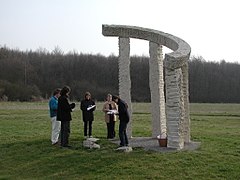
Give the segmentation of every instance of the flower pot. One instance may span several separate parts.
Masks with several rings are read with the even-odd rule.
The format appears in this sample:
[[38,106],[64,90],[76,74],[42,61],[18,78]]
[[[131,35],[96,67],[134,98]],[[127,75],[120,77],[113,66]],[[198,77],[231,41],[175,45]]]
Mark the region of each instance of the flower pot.
[[167,139],[158,139],[159,145],[161,147],[167,147]]

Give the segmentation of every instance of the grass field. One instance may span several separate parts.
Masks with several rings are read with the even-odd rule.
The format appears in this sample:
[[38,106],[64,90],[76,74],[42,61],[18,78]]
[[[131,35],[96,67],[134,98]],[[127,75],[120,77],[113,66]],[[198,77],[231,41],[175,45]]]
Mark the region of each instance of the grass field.
[[[93,136],[100,138],[101,149],[93,150],[82,148],[83,134],[83,125],[79,105],[72,114],[70,143],[75,149],[63,149],[51,145],[50,140],[50,121],[47,103],[0,102],[0,179],[168,179],[172,180],[177,179],[227,179],[231,180],[240,179],[240,104],[191,104],[190,108],[191,112],[191,140],[201,142],[200,148],[195,151],[185,151],[162,153],[150,151],[145,151],[140,148],[134,148],[132,153],[124,153],[115,151],[117,145],[112,143],[106,139],[106,127],[101,110],[102,103],[97,104],[98,108],[95,113],[95,120],[93,124]],[[151,116],[148,103],[137,103],[133,105],[133,136],[151,136]]]

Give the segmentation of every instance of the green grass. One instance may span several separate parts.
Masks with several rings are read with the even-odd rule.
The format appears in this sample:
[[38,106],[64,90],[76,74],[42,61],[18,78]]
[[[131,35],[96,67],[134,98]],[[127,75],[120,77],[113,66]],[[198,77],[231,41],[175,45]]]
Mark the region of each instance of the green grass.
[[[47,102],[39,103],[1,102],[0,105],[0,179],[172,179],[240,179],[240,104],[191,104],[191,138],[194,141],[202,142],[200,148],[195,151],[181,151],[177,152],[161,153],[150,151],[145,151],[140,148],[136,148],[130,153],[123,153],[115,151],[117,145],[106,140],[106,127],[103,114],[101,111],[102,103],[97,104],[98,109],[95,113],[95,120],[93,124],[93,136],[100,138],[101,149],[93,150],[87,149],[82,147],[83,135],[83,125],[79,108],[79,104],[75,111],[72,113],[73,119],[71,126],[70,144],[76,148],[72,149],[62,149],[52,146],[50,142],[50,120],[47,106]],[[151,115],[149,109],[150,104],[146,103],[133,104],[133,136],[151,136]],[[116,131],[118,126],[117,122]]]

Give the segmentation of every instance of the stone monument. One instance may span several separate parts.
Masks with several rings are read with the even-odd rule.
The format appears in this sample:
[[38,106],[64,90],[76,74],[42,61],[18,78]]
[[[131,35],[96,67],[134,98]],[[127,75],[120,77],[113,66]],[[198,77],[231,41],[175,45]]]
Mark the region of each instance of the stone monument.
[[[130,38],[135,38],[149,41],[149,51],[150,55],[149,70],[149,83],[151,95],[152,132],[152,137],[155,138],[160,135],[167,137],[167,148],[174,148],[179,150],[184,148],[184,143],[190,143],[190,125],[189,108],[188,75],[188,61],[190,56],[191,48],[186,42],[179,38],[170,34],[155,30],[133,26],[113,25],[102,25],[102,34],[105,36],[115,36],[119,38],[119,96],[123,98],[128,103],[130,116],[132,116],[131,95],[130,64]],[[166,46],[174,52],[165,55],[165,59],[163,59],[162,46]],[[132,120],[130,120],[127,131],[128,135],[132,137]],[[165,66],[165,81],[163,75],[163,66]],[[166,89],[166,94],[164,94],[164,85]]]

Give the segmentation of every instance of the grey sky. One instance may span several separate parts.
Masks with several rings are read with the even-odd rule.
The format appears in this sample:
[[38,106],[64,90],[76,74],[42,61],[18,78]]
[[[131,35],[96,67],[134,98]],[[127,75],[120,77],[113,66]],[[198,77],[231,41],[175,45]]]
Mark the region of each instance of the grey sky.
[[[65,53],[74,50],[78,52],[108,55],[113,54],[118,55],[118,42],[117,38],[101,36],[101,24],[108,24],[131,25],[159,30],[179,37],[189,43],[192,49],[191,55],[200,56],[209,61],[219,61],[224,59],[228,62],[240,61],[240,57],[238,52],[240,39],[240,28],[238,24],[240,13],[237,0],[202,0],[200,1],[186,0],[91,0],[0,0],[0,45],[23,50],[35,50],[41,47],[51,51],[58,45]],[[131,39],[131,54],[144,55],[148,55],[148,42],[140,40]]]

